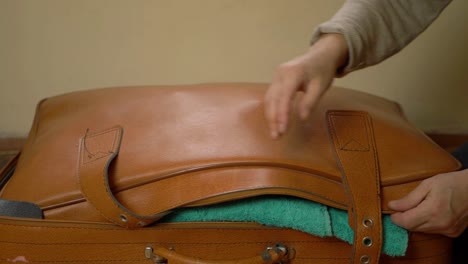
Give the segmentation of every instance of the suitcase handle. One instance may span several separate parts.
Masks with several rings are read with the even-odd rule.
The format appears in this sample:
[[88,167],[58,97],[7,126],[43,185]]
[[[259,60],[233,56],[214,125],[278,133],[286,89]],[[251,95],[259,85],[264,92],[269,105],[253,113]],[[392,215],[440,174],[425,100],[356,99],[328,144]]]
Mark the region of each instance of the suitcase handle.
[[158,247],[154,249],[151,247],[145,247],[145,257],[154,261],[154,263],[169,264],[284,264],[289,263],[292,258],[294,258],[294,250],[281,243],[278,243],[271,247],[267,247],[260,255],[243,259],[229,260],[205,260],[180,254],[173,250],[162,247]]

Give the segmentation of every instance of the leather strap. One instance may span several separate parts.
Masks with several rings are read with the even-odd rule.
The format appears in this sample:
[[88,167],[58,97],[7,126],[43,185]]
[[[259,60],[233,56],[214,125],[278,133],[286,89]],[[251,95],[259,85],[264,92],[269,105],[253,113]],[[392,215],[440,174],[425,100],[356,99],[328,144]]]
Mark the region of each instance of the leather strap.
[[354,231],[354,242],[352,256],[352,263],[379,263],[382,240],[381,207],[380,190],[380,178],[378,160],[375,144],[374,135],[370,116],[366,112],[348,111],[330,111],[327,113],[330,136],[332,140],[338,164],[342,172],[343,178],[343,184],[351,205],[349,209],[349,215],[350,225]]
[[106,219],[123,227],[130,228],[142,227],[160,218],[160,215],[146,216],[137,215],[126,208],[116,199],[112,193],[109,183],[108,168],[111,162],[117,155],[120,145],[123,132],[123,127],[116,127],[94,134],[87,133],[81,140],[79,152],[78,178],[81,188],[83,194],[86,198]]
[[[109,166],[118,154],[123,131],[121,127],[115,127],[110,129],[96,133],[88,133],[80,140],[79,161],[77,176],[83,195],[90,204],[107,220],[125,228],[136,228],[148,225],[156,221],[168,213],[173,208],[188,204],[195,205],[201,205],[205,202],[215,203],[219,201],[217,196],[228,196],[232,199],[237,198],[236,193],[242,193],[241,197],[246,197],[265,194],[282,195],[293,195],[327,203],[336,206],[346,207],[346,199],[345,194],[338,202],[327,198],[320,193],[304,192],[302,186],[309,186],[309,190],[319,186],[328,190],[341,190],[341,185],[337,182],[322,180],[318,177],[305,177],[294,170],[288,171],[286,167],[279,172],[271,173],[263,168],[249,168],[259,176],[253,178],[248,175],[226,174],[221,180],[215,169],[208,171],[194,172],[188,175],[193,180],[189,181],[181,177],[169,177],[158,184],[158,196],[165,198],[165,194],[182,190],[190,190],[189,192],[185,191],[184,195],[174,196],[175,198],[148,204],[148,208],[144,211],[146,215],[136,214],[132,206],[127,207],[120,203],[111,189],[109,184],[110,180],[108,172]],[[210,186],[218,186],[215,193]],[[203,184],[210,181],[211,185]],[[231,184],[223,184],[227,182]]]
[[[145,256],[150,259],[152,259],[154,263],[186,264],[283,264],[290,263],[290,258],[294,258],[294,253],[290,255],[288,247],[283,244],[278,244],[272,247],[268,247],[264,252],[257,256],[243,259],[227,260],[207,260],[195,257],[180,254],[173,250],[167,249],[163,247],[158,247],[153,250],[150,246],[145,249]],[[235,252],[231,253],[236,257],[235,256]]]

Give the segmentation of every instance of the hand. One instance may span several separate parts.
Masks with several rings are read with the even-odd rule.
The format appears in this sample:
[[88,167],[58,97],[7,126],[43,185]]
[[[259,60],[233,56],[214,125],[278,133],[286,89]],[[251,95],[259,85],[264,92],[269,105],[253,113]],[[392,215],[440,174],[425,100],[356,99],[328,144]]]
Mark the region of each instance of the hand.
[[468,224],[468,169],[465,170],[437,175],[425,180],[415,189],[405,197],[399,200],[389,202],[389,207],[398,212],[391,215],[391,219],[395,224],[412,231],[443,234],[449,237],[456,237],[463,233]]
[[311,109],[314,107],[321,97],[330,86],[338,70],[347,62],[348,50],[344,37],[340,34],[323,34],[316,43],[312,45],[306,53],[279,66],[277,69],[272,82],[265,96],[265,114],[269,125],[272,138],[277,138],[286,132],[293,99],[297,91],[303,91],[305,94],[299,103],[299,114],[302,119],[306,119]]

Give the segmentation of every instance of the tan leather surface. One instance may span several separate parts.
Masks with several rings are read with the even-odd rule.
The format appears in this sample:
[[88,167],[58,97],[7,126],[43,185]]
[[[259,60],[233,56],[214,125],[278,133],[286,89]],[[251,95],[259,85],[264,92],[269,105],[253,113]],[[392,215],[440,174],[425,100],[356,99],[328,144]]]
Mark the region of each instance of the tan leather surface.
[[338,163],[342,172],[344,188],[350,202],[348,219],[351,227],[355,231],[352,255],[353,263],[360,263],[364,262],[373,263],[378,263],[380,258],[380,253],[382,245],[382,228],[380,190],[379,160],[376,149],[373,128],[371,120],[367,112],[345,111],[331,111],[327,113],[330,135],[332,140]]
[[[111,224],[99,223],[94,224],[86,223],[32,220],[8,218],[0,218],[0,263],[11,263],[12,259],[22,257],[30,263],[82,264],[97,263],[120,263],[141,264],[153,262],[145,257],[145,248],[149,246],[155,249],[161,247],[173,250],[179,254],[207,260],[231,260],[249,258],[257,255],[273,244],[281,241],[289,248],[294,248],[295,256],[289,263],[296,264],[341,264],[350,263],[351,255],[351,246],[344,242],[331,238],[321,238],[309,235],[295,230],[266,227],[254,224],[222,223],[204,223],[160,224],[156,226],[133,230],[117,227]],[[450,262],[451,240],[445,237],[432,235],[412,234],[410,238],[410,244],[406,257],[393,258],[386,256],[382,256],[380,263],[388,264],[405,263],[417,264],[421,263],[445,264]]]
[[[176,247],[176,253],[169,254],[173,264],[196,262],[200,259],[209,261],[239,259],[258,262],[252,246],[281,241],[302,252],[291,263],[356,263],[364,256],[370,257],[370,263],[399,263],[401,259],[380,258],[381,234],[380,213],[388,213],[387,202],[405,195],[424,179],[433,175],[458,169],[459,163],[406,120],[397,104],[384,99],[359,92],[335,87],[325,96],[306,122],[299,122],[293,118],[289,133],[279,141],[270,139],[263,113],[263,96],[267,86],[263,84],[205,84],[189,86],[159,87],[128,87],[101,89],[72,93],[43,100],[38,106],[34,123],[13,175],[0,192],[0,198],[27,201],[39,204],[44,209],[45,221],[24,221],[0,219],[0,256],[21,254],[18,248],[31,248],[33,262],[80,263],[99,261],[124,261],[128,263],[146,263],[137,253],[142,254],[142,244],[154,244],[159,247]],[[350,211],[351,225],[357,232],[354,249],[338,240],[320,239],[296,231],[225,224],[217,226],[197,223],[184,225],[181,229],[168,228],[164,225],[144,228],[177,207],[203,205],[265,194],[292,195]],[[430,237],[431,243],[411,241],[411,261],[415,263],[422,259],[444,264],[448,256],[447,238]],[[56,223],[48,219],[84,221],[80,223]],[[220,252],[227,246],[246,253]],[[360,242],[371,238],[374,244],[368,248]],[[443,253],[428,256],[424,251],[433,249]],[[368,218],[374,224],[365,228],[360,225]],[[234,236],[232,242],[226,242],[227,236]],[[328,121],[325,113],[333,111]],[[204,247],[211,253],[202,254]],[[77,255],[73,250],[87,253]],[[86,224],[91,221],[102,224]],[[0,176],[6,175],[5,169]]]
[[82,194],[77,177],[80,139],[88,133],[95,134],[117,126],[124,128],[119,153],[109,168],[109,184],[119,203],[139,215],[148,215],[182,206],[191,206],[271,193],[293,195],[324,203],[339,208],[348,209],[349,203],[342,185],[341,176],[329,139],[325,114],[326,110],[351,110],[368,112],[372,120],[379,162],[382,210],[387,211],[387,201],[405,195],[421,180],[435,174],[458,169],[459,163],[406,121],[397,104],[368,94],[336,87],[330,90],[306,122],[293,121],[289,133],[280,140],[271,140],[263,114],[263,98],[267,84],[204,84],[203,85],[156,87],[122,87],[76,92],[46,99],[39,104],[33,126],[14,175],[0,193],[0,198],[22,200],[38,203],[45,211],[46,218],[91,221],[106,221],[99,211],[90,206]]
[[[258,256],[245,258],[241,259],[237,258],[230,260],[209,260],[203,259],[196,257],[190,256],[186,256],[178,253],[174,250],[169,249],[162,247],[158,247],[154,249],[151,248],[154,255],[156,257],[156,261],[167,261],[167,263],[176,264],[286,264],[291,261],[284,255],[282,251],[275,250],[269,249],[272,247],[268,247],[265,251]],[[235,255],[235,249],[233,249],[232,255]]]

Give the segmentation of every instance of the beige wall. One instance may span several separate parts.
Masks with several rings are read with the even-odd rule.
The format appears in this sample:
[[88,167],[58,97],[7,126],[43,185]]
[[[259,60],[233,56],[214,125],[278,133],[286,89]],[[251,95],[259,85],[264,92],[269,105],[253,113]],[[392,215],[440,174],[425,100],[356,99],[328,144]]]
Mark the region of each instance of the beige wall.
[[[243,81],[268,82],[276,65],[304,51],[314,26],[327,19],[342,5],[342,0],[132,0],[0,0],[0,136],[22,136],[28,132],[33,117],[35,105],[41,98],[74,90],[108,86],[213,82],[234,82]],[[468,1],[455,0],[433,26],[402,52],[378,66],[355,73],[338,80],[337,84],[384,96],[402,103],[410,119],[422,129],[449,132],[468,131],[468,15]]]

